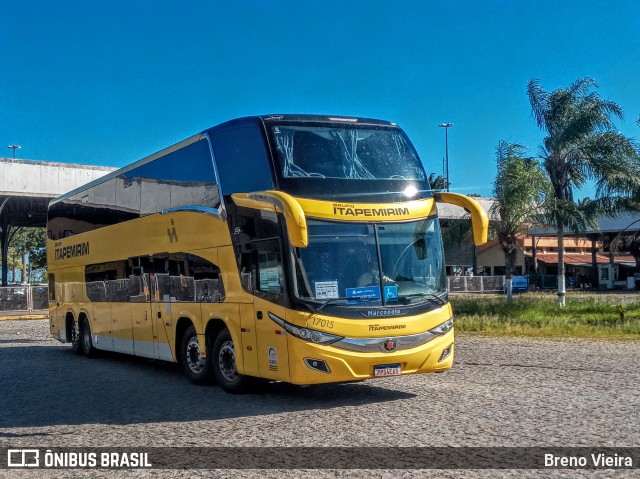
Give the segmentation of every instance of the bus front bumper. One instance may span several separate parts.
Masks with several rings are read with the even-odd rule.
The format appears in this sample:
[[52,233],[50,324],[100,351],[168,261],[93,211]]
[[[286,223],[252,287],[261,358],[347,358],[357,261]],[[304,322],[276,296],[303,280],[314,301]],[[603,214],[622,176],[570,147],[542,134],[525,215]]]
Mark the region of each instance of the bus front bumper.
[[[294,384],[311,384],[356,381],[380,377],[444,371],[452,367],[454,356],[454,329],[415,348],[386,352],[381,349],[377,352],[365,352],[343,349],[330,345],[319,345],[290,336],[288,343],[290,362],[290,382]],[[389,349],[393,349],[394,338],[389,338]],[[388,341],[383,338],[378,338],[382,341]]]

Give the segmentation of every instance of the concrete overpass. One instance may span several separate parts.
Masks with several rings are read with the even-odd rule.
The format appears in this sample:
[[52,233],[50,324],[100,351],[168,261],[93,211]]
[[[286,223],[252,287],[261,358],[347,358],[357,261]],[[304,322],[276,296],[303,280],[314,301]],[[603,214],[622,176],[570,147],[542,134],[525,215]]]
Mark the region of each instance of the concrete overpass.
[[108,167],[4,158],[0,158],[0,252],[2,259],[2,269],[1,284],[6,287],[7,281],[7,257],[8,247],[12,232],[15,228],[25,226],[45,226],[47,207],[50,200],[60,195],[98,178],[114,170]]

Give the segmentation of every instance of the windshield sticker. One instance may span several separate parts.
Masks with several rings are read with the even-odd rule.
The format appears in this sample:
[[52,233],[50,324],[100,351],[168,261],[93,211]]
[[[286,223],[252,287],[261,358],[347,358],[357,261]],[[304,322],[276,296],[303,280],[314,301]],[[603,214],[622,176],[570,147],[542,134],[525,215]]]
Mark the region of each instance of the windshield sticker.
[[384,293],[385,301],[391,301],[398,300],[398,286],[396,285],[385,285],[384,288]]
[[364,286],[366,287],[350,288],[346,288],[346,296],[349,298],[380,299],[380,290],[380,286]]
[[315,295],[316,299],[326,299],[339,298],[338,281],[337,280],[333,281],[321,281],[315,282]]
[[265,268],[261,268],[259,272],[260,284],[260,289],[266,291],[280,292],[280,276],[278,267],[267,267]]

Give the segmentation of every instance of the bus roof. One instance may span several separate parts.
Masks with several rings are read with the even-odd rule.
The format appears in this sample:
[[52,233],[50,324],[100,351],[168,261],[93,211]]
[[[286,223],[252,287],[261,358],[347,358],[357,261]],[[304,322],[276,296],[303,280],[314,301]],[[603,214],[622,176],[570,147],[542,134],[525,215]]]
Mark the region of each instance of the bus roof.
[[396,123],[377,119],[331,115],[297,114],[271,114],[267,115],[259,115],[236,118],[222,123],[202,131],[188,138],[136,161],[64,194],[52,200],[50,205],[84,191],[158,158],[169,154],[177,150],[203,139],[203,135],[244,125],[256,125],[273,122],[285,122],[336,123],[397,127]]

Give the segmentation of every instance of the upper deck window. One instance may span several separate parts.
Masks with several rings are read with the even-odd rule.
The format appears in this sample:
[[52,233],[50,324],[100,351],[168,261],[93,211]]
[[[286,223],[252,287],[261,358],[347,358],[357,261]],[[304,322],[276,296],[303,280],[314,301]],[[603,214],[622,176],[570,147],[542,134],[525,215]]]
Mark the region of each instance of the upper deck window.
[[222,189],[224,195],[235,193],[268,190],[273,188],[269,159],[268,159],[263,137],[259,129],[252,126],[244,126],[216,133],[212,136],[214,154]]
[[426,181],[423,167],[408,139],[400,129],[366,126],[328,125],[319,126],[277,125],[271,127],[280,166],[282,178],[322,178],[368,180],[385,179]]

